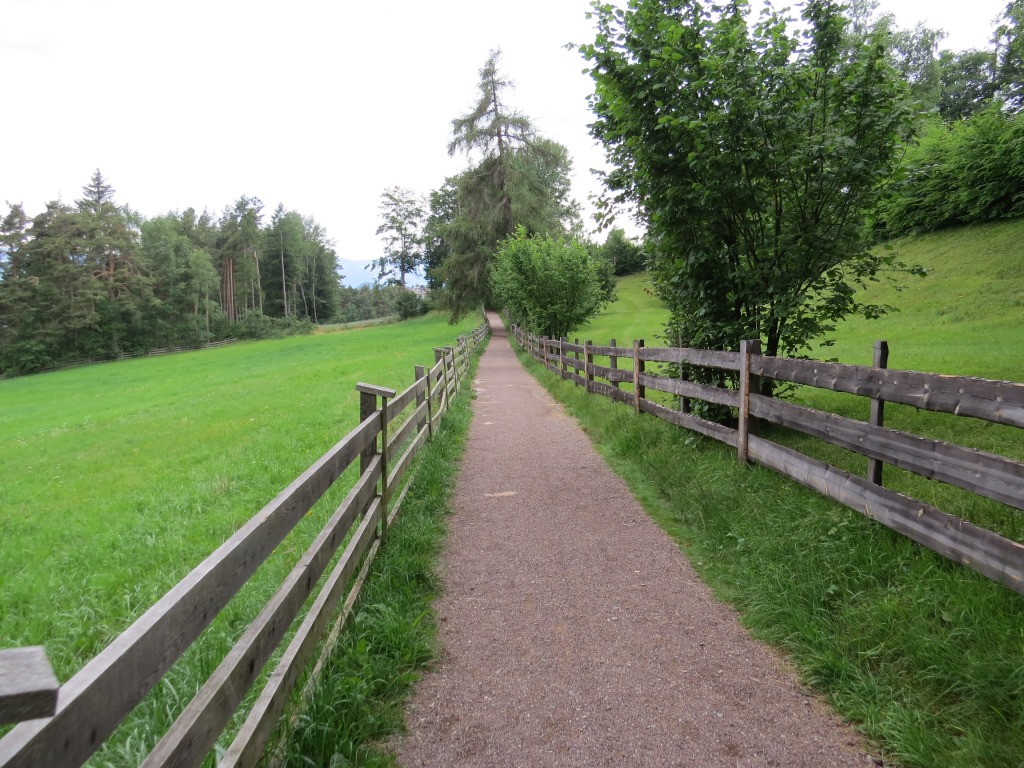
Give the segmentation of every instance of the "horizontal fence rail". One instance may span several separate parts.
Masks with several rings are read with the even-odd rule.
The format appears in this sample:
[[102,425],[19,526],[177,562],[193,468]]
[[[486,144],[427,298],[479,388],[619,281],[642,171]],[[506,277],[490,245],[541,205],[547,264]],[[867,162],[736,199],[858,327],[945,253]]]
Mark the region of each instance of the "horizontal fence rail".
[[[646,347],[641,339],[626,347],[612,340],[605,346],[536,336],[513,324],[513,334],[520,346],[552,372],[598,394],[734,447],[740,462],[755,461],[805,485],[1024,595],[1024,546],[882,485],[882,466],[888,464],[1001,503],[1015,510],[1024,510],[1024,462],[883,426],[885,401],[1016,427],[1024,427],[1024,383],[886,369],[887,344],[876,343],[874,367],[762,356],[757,341],[742,342],[740,352],[677,348]],[[758,394],[760,378],[816,387],[871,398],[871,413],[868,423]],[[757,435],[758,422],[777,424],[869,458],[867,478],[862,478]],[[735,415],[736,428],[701,418],[689,412],[692,399],[730,408]],[[722,372],[722,387],[688,381],[687,371],[695,368]],[[676,410],[646,397],[649,390],[676,396],[680,407]],[[676,365],[673,376],[646,370],[649,363]],[[608,365],[594,363],[595,356],[608,358]],[[724,385],[726,374],[735,381],[735,388]]]
[[[202,764],[312,594],[316,596],[220,765],[256,766],[302,672],[306,669],[327,628],[333,626],[313,671],[320,670],[355,602],[365,574],[406,496],[412,460],[435,430],[468,371],[472,353],[490,331],[486,322],[453,346],[436,349],[433,367],[416,366],[413,384],[401,392],[360,383],[360,423],[59,689],[42,648],[0,650],[0,723],[20,722],[0,742],[0,767],[82,766],[200,635],[349,466],[358,461],[361,473],[349,493],[269,600],[145,760],[144,766],[194,766]],[[327,568],[344,543],[345,549],[329,573]],[[363,566],[355,586],[349,589],[361,561]],[[348,590],[344,609],[336,610]]]

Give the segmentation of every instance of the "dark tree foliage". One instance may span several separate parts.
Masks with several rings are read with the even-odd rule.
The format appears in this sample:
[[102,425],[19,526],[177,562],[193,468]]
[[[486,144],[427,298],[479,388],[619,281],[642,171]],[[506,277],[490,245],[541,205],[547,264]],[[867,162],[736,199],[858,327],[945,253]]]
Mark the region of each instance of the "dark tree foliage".
[[736,349],[741,339],[761,339],[767,355],[796,354],[827,335],[838,320],[854,312],[876,317],[887,309],[858,302],[855,288],[892,266],[889,260],[868,248],[863,221],[897,166],[899,145],[910,131],[912,114],[906,88],[890,62],[885,38],[876,32],[852,46],[841,4],[824,0],[811,0],[803,9],[804,28],[793,31],[779,12],[767,12],[751,26],[746,1],[707,6],[693,0],[636,0],[626,11],[598,2],[593,7],[598,29],[594,43],[581,48],[594,82],[592,135],[603,143],[612,169],[606,176],[605,208],[619,201],[635,202],[654,246],[649,258],[658,292],[672,310],[668,337],[675,343],[715,349]]

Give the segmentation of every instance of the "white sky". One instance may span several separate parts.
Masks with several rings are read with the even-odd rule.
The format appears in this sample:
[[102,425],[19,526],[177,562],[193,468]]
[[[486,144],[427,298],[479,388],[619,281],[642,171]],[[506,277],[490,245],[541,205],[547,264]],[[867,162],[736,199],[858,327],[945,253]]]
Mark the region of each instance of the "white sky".
[[[150,217],[191,206],[215,214],[243,194],[262,198],[267,218],[279,202],[320,222],[336,242],[339,256],[355,260],[377,258],[382,247],[375,234],[381,190],[396,185],[427,193],[465,166],[465,157],[447,157],[451,119],[467,112],[475,98],[478,73],[491,48],[502,47],[504,71],[517,83],[511,102],[532,119],[543,134],[568,146],[575,163],[574,195],[582,202],[600,190],[588,170],[601,164],[603,155],[587,134],[589,81],[580,55],[562,46],[593,39],[588,0],[519,0],[505,4],[480,0],[392,0],[375,4],[318,0],[0,0],[0,69],[4,84],[4,114],[1,122],[0,202],[21,202],[32,216],[50,199],[75,200],[97,167],[116,190],[116,200]],[[920,22],[947,30],[946,48],[987,47],[993,22],[1007,0],[881,0],[881,10],[894,12],[901,27]]]

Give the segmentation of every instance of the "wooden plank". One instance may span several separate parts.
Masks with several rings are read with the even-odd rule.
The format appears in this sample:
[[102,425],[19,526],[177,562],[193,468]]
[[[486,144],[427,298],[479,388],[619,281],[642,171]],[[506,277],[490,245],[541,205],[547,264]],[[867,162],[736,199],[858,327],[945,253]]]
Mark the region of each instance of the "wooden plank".
[[196,766],[202,763],[296,617],[338,549],[345,540],[353,523],[366,509],[375,496],[377,481],[382,476],[383,464],[380,456],[376,456],[369,469],[358,481],[272,597],[249,626],[143,763],[143,768],[162,766]]
[[409,417],[388,441],[387,451],[388,453],[387,458],[390,463],[396,451],[403,447],[413,433],[419,430],[427,405],[423,403],[412,412]]
[[18,724],[0,742],[0,766],[65,766],[79,768],[185,651],[279,543],[369,443],[376,438],[381,420],[375,414],[361,423],[300,476],[76,674],[61,689],[55,717]]
[[43,646],[30,646],[0,650],[0,725],[53,716],[56,709],[60,685],[52,669]]
[[566,367],[571,368],[577,371],[582,371],[584,368],[584,361],[573,358],[568,357],[564,359],[564,363]]
[[[888,345],[885,340],[875,341],[873,349],[873,367],[877,369],[886,369],[888,364]],[[877,398],[872,398],[870,406],[869,424],[880,427],[884,425],[884,400]],[[868,465],[867,477],[870,482],[879,485],[883,485],[883,463],[876,458],[869,458]]]
[[595,365],[594,368],[595,375],[608,380],[611,384],[624,383],[633,383],[633,374],[632,370],[626,369],[609,368],[603,366]]
[[642,374],[639,379],[644,386],[655,390],[686,397],[703,400],[731,407],[738,407],[740,396],[739,391],[709,386],[673,378],[660,377],[649,374]]
[[903,495],[759,437],[751,436],[749,444],[750,458],[879,522],[949,559],[962,564],[1024,595],[1024,546],[941,511],[920,501]]
[[600,382],[595,382],[592,384],[594,393],[606,396],[613,400],[631,405],[633,404],[633,396],[631,392],[622,390],[607,384]]
[[757,433],[751,428],[750,399],[752,390],[756,391],[758,386],[758,379],[750,372],[750,364],[751,356],[760,352],[760,340],[741,340],[740,360],[739,393],[737,443],[737,460],[742,464],[748,463],[748,439],[750,435]]
[[389,498],[397,486],[412,460],[425,443],[426,437],[426,431],[420,431],[398,461],[388,477],[387,483]]
[[633,350],[632,347],[620,347],[615,345],[614,340],[609,346],[600,346],[596,345],[592,347],[592,354],[610,357],[622,357],[632,359]]
[[387,418],[389,422],[393,421],[405,408],[424,392],[426,387],[425,380],[419,379],[388,402],[387,414]]
[[950,484],[1019,509],[1024,509],[1024,463],[989,453],[866,423],[772,398],[751,395],[751,413],[760,418],[813,436],[835,445],[935,480]]
[[934,411],[951,413],[1024,428],[1024,384],[1020,383],[898,370],[882,370],[874,368],[816,361],[754,356],[751,361],[751,371],[764,376],[836,391],[877,398]]
[[642,360],[683,364],[686,363],[698,366],[716,368],[735,371],[739,371],[739,353],[726,351],[668,347],[669,348],[649,347],[640,352]]
[[641,402],[645,396],[645,390],[641,383],[641,377],[645,372],[645,364],[642,357],[642,351],[644,347],[644,340],[634,340],[633,353],[633,401],[635,413],[640,414],[642,409]]
[[371,506],[296,633],[224,757],[219,763],[220,768],[257,765],[267,740],[274,730],[300,674],[315,651],[319,640],[330,620],[332,611],[338,603],[362,556],[374,541],[376,528],[383,511],[381,500],[377,497]]
[[395,397],[396,391],[392,389],[371,384],[360,382],[354,386],[358,392],[385,398],[391,399]]
[[697,432],[736,448],[737,433],[734,429],[685,413],[674,410],[648,400],[642,400],[642,410],[675,425]]

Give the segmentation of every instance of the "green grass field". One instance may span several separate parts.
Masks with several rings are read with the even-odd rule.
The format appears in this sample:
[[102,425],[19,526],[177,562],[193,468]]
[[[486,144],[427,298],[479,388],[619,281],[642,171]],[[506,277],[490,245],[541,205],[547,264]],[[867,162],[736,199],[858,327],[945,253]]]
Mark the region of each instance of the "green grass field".
[[[474,316],[453,329],[442,316],[434,315],[399,324],[279,340],[243,343],[216,349],[103,364],[0,382],[0,528],[2,563],[0,574],[0,647],[44,644],[60,680],[66,680],[358,422],[357,381],[402,389],[413,381],[414,365],[433,363],[433,347],[448,343],[480,322]],[[129,725],[130,734],[109,748],[121,756],[112,762],[130,765],[151,731],[159,731],[180,704],[180,696],[213,668],[224,650],[275,587],[352,483],[344,478],[279,549],[207,633],[202,644],[173,669],[167,685],[157,689],[147,715],[157,722]]]
[[[733,450],[597,397],[590,397],[529,361],[530,368],[569,409],[656,520],[675,538],[716,593],[736,606],[751,632],[787,652],[805,679],[859,726],[890,760],[910,766],[1024,766],[1024,598],[926,550],[907,539],[764,468],[738,468]],[[1017,221],[936,234],[895,243],[903,260],[928,267],[930,276],[911,280],[898,296],[878,284],[872,298],[900,305],[902,311],[880,321],[848,320],[839,327],[837,343],[819,356],[847,363],[870,364],[874,339],[890,341],[890,367],[1024,381],[1024,259],[1019,255],[1024,223]],[[887,406],[887,424],[1024,459],[1022,430],[891,406]],[[666,311],[644,291],[643,275],[620,281],[618,292],[628,311],[613,307],[577,334],[600,343],[645,338],[648,346],[658,345]],[[889,468],[885,481],[955,514],[967,516],[1021,539],[1024,526],[1019,512]],[[868,401],[804,387],[795,396],[814,407],[865,418]],[[775,431],[768,436],[863,473],[866,460],[802,437]]]

